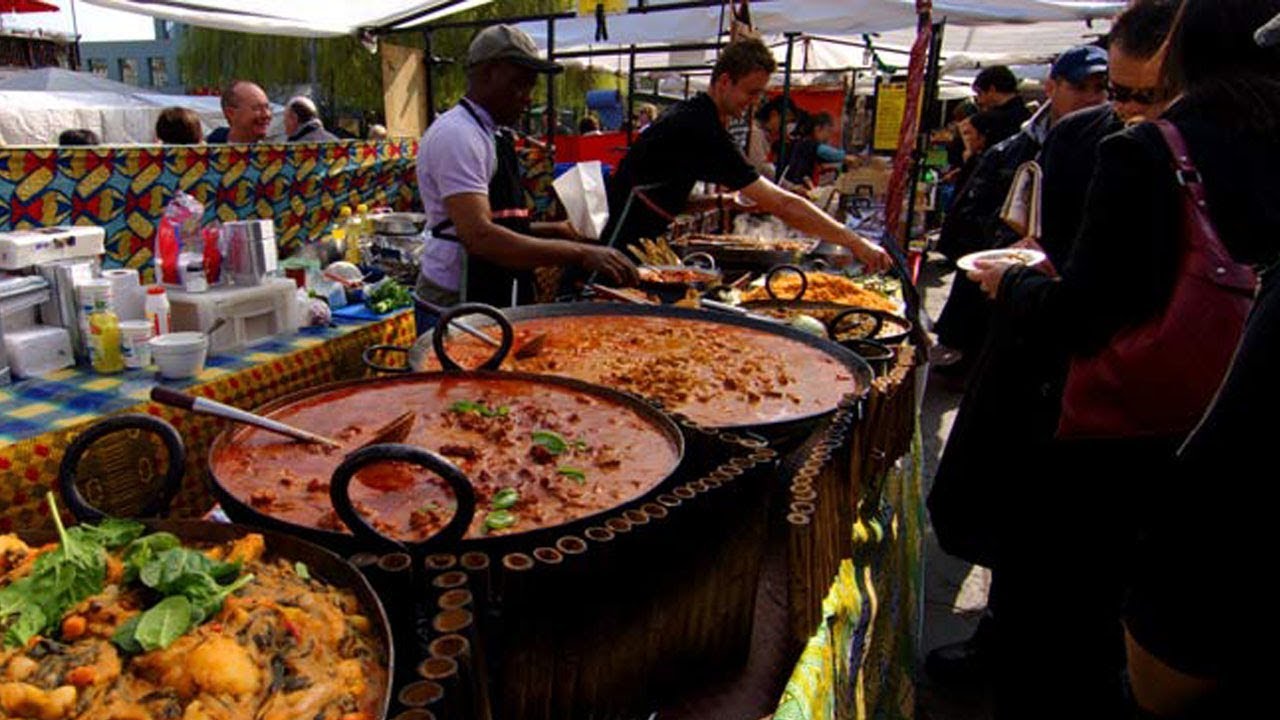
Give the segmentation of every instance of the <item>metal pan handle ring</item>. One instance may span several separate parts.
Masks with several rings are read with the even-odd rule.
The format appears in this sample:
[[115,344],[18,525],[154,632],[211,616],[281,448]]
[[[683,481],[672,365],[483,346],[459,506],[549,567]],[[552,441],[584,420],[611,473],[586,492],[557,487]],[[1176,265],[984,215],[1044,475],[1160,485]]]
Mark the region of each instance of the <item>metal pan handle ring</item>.
[[[408,366],[407,357],[411,348],[387,344],[377,344],[367,347],[361,354],[362,361],[366,367],[376,372],[395,374],[402,374],[412,372],[412,368]],[[402,354],[406,356],[406,364],[402,366],[393,366],[381,364],[373,358],[380,354]]]
[[58,484],[62,498],[78,522],[94,522],[106,517],[105,513],[90,504],[81,493],[76,483],[76,471],[83,456],[93,445],[106,436],[129,430],[138,430],[153,434],[161,440],[168,455],[168,467],[159,492],[139,513],[142,517],[162,517],[167,515],[171,504],[180,489],[185,470],[185,448],[181,437],[175,428],[164,420],[147,414],[132,413],[110,417],[96,423],[78,435],[68,447],[59,466]]
[[[802,300],[808,290],[808,281],[806,273],[798,266],[790,264],[781,264],[770,269],[766,275],[765,282],[765,288],[768,295],[772,300],[784,302],[797,302]],[[784,299],[779,297],[773,288],[773,284],[777,276],[788,272],[795,273],[800,277],[800,291],[793,297]]]
[[494,320],[501,330],[502,338],[498,347],[490,358],[477,369],[486,370],[497,370],[506,358],[512,347],[514,338],[514,330],[510,322],[500,310],[492,306],[478,303],[464,303],[445,310],[440,316],[432,341],[433,348],[444,371],[457,372],[466,370],[449,356],[445,344],[446,329],[454,319],[471,314],[482,314]]
[[834,340],[838,340],[838,331],[847,318],[857,316],[869,318],[873,321],[872,329],[858,339],[874,340],[878,335],[884,321],[883,315],[874,310],[854,307],[840,312],[830,320],[827,327],[829,336]]
[[[358,538],[382,547],[391,546],[419,557],[441,548],[455,545],[464,537],[474,518],[476,501],[474,489],[464,473],[455,465],[436,453],[419,447],[402,444],[379,444],[366,447],[349,454],[333,473],[330,485],[330,498],[337,515]],[[438,532],[425,540],[413,542],[394,539],[377,530],[355,508],[350,495],[351,482],[358,471],[372,464],[390,461],[407,462],[424,468],[444,479],[454,494],[456,509],[448,524]]]

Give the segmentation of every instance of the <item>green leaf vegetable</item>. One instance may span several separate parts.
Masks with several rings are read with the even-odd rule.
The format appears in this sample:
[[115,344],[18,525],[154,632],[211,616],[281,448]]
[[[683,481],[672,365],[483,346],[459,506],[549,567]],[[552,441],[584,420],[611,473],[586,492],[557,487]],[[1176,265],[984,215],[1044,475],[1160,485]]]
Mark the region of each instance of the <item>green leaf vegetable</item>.
[[378,285],[366,296],[365,305],[378,314],[384,314],[396,309],[413,306],[413,297],[410,291],[402,285],[392,279],[388,279]]
[[106,574],[106,549],[122,546],[141,535],[144,528],[140,523],[121,520],[108,520],[96,527],[80,526],[68,530],[62,523],[54,496],[51,491],[46,497],[60,540],[59,547],[39,556],[33,564],[31,573],[0,590],[0,627],[4,632],[3,643],[9,646],[23,646],[34,636],[46,634],[56,628],[65,614],[85,599],[103,591]]
[[105,590],[107,550],[123,547],[124,583],[139,581],[162,596],[155,605],[119,626],[111,640],[124,651],[134,653],[163,648],[218,612],[227,597],[253,580],[252,574],[240,575],[240,564],[217,562],[198,551],[181,547],[177,536],[160,531],[143,537],[144,525],[131,521],[110,519],[96,525],[81,525],[68,529],[62,524],[52,492],[47,497],[60,542],[58,547],[37,557],[28,575],[0,589],[0,629],[6,646],[21,647],[36,635],[47,635],[59,626],[66,613],[86,599]]
[[514,488],[503,488],[494,495],[491,502],[491,507],[496,510],[507,510],[514,506],[520,499],[519,491]]
[[507,510],[496,510],[487,514],[485,520],[485,525],[488,530],[500,530],[512,527],[516,523],[517,519],[515,515]]
[[536,430],[531,433],[531,437],[534,444],[542,447],[553,455],[559,455],[567,451],[570,446],[567,440],[558,433],[550,430]]
[[311,575],[308,566],[302,562],[295,562],[294,567],[295,574],[304,580],[311,580]]
[[586,475],[584,471],[578,468],[567,466],[562,466],[557,469],[557,473],[562,476],[572,480],[581,486],[586,483]]
[[475,413],[485,417],[504,417],[508,415],[510,411],[509,407],[504,405],[493,408],[488,407],[484,402],[463,400],[454,403],[450,407],[450,411],[456,413]]

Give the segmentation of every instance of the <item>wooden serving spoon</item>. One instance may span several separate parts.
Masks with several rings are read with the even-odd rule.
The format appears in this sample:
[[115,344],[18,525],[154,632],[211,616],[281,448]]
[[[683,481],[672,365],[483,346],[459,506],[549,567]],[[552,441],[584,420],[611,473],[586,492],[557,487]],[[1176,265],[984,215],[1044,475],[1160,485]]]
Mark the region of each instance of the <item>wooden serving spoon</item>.
[[[344,446],[339,441],[298,428],[272,419],[206,398],[199,397],[158,385],[151,388],[150,397],[152,401],[168,406],[217,417],[253,426],[308,443],[318,444],[339,450]],[[415,412],[406,412],[380,428],[366,441],[352,451],[375,444],[402,442],[408,435],[416,418]]]

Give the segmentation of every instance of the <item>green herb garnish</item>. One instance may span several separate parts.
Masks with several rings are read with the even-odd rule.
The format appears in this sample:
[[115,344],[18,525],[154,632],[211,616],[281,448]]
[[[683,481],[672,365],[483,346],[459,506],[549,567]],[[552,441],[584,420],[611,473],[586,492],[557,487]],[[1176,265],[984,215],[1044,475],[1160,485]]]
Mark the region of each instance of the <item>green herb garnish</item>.
[[563,436],[551,430],[536,430],[532,432],[531,437],[534,444],[543,448],[553,455],[559,455],[565,452],[569,448],[569,444]]
[[500,509],[488,513],[485,518],[485,526],[490,530],[500,530],[508,528],[514,525],[518,518],[508,510]]
[[520,497],[518,490],[514,488],[503,488],[494,495],[491,501],[491,507],[495,510],[506,510],[512,507],[519,501]]
[[586,483],[586,475],[584,471],[578,468],[567,466],[562,466],[556,469],[558,474],[574,481],[581,486]]
[[106,550],[127,544],[142,534],[144,527],[136,522],[121,520],[107,520],[96,527],[80,526],[67,529],[62,523],[54,496],[51,491],[46,497],[60,540],[58,548],[40,555],[34,562],[30,574],[0,589],[0,628],[4,631],[3,641],[4,645],[20,647],[36,635],[49,633],[58,626],[64,614],[87,598],[103,591],[106,574]]
[[311,575],[308,566],[302,562],[295,562],[294,566],[295,574],[304,580],[311,580]]
[[510,409],[507,405],[502,405],[492,409],[482,402],[463,400],[456,402],[450,406],[450,411],[457,413],[475,413],[487,418],[500,417],[504,417],[509,414]]

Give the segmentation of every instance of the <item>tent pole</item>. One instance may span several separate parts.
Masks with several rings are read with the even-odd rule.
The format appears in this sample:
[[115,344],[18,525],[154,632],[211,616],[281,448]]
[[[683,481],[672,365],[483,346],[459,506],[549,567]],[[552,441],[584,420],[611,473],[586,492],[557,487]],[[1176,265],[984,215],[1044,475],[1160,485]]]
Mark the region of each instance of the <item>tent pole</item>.
[[[906,240],[904,247],[911,241],[911,229],[913,225],[919,184],[923,171],[928,145],[929,132],[922,121],[917,130],[916,148],[912,155],[912,168],[908,199],[908,203],[904,236]],[[936,101],[939,70],[940,55],[945,24],[945,20],[934,24],[924,85],[924,96],[921,102],[921,111],[920,116],[923,120],[931,103]]]
[[633,143],[634,131],[634,100],[636,89],[635,69],[636,71],[636,49],[634,44],[630,46],[628,80],[628,88],[626,121],[627,133],[627,145],[629,149]]
[[424,46],[425,86],[425,96],[427,107],[427,126],[434,122],[436,113],[434,86],[434,70],[435,62],[432,38],[432,30],[428,28],[423,30]]
[[775,159],[776,163],[775,182],[780,182],[787,165],[787,134],[788,107],[790,103],[791,75],[793,60],[794,43],[796,37],[796,33],[786,33],[787,47],[784,69],[784,81],[782,99],[782,105],[780,110],[779,143],[779,156]]
[[[547,114],[548,118],[546,140],[554,166],[555,144],[555,139],[558,128],[558,114],[556,104],[555,74],[547,74]],[[547,20],[547,60],[554,61],[555,56],[555,18],[550,16]]]

